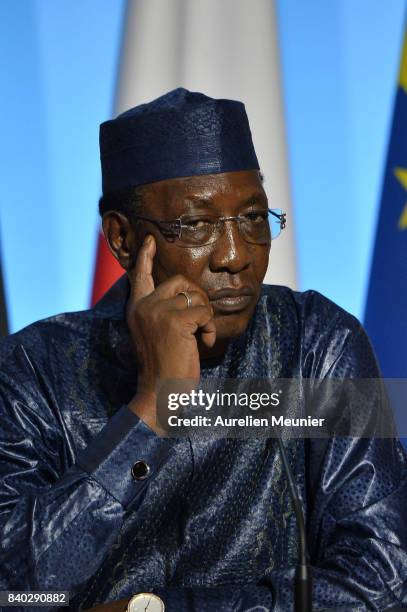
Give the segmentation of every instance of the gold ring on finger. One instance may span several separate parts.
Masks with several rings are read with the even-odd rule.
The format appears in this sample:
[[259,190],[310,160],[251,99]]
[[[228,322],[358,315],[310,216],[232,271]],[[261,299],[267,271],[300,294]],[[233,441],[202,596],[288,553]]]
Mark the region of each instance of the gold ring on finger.
[[178,295],[182,295],[186,298],[187,302],[187,308],[190,308],[192,305],[192,301],[191,297],[189,293],[185,291],[182,291],[177,294]]

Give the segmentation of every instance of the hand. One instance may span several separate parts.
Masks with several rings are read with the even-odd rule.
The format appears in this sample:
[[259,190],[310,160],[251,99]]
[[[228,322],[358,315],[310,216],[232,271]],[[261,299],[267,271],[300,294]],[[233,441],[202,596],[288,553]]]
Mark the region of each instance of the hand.
[[[136,264],[130,275],[131,291],[127,306],[126,317],[138,363],[138,392],[128,406],[150,426],[156,429],[156,404],[158,383],[166,379],[192,379],[199,382],[200,368],[197,335],[205,346],[211,348],[216,342],[216,329],[213,317],[213,311],[206,293],[198,286],[182,275],[172,277],[155,288],[152,272],[156,245],[154,237],[150,234],[145,240],[138,254]],[[193,305],[187,309],[185,296],[176,294],[182,291],[189,292]]]

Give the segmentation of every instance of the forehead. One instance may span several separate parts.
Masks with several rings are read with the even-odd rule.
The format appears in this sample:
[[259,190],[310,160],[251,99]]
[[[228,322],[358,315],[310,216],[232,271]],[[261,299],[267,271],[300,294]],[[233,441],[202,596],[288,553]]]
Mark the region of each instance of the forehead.
[[225,211],[225,209],[235,209],[244,204],[251,198],[255,197],[266,200],[262,184],[260,173],[256,170],[229,172],[166,180],[147,185],[143,189],[145,205],[149,213],[153,212],[162,215],[179,215],[191,208],[196,208],[204,206]]

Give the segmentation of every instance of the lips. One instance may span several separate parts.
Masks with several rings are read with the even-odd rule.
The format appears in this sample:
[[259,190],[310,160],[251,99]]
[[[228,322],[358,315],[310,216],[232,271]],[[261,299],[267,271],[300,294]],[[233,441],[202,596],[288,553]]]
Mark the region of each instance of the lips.
[[229,313],[239,312],[247,308],[251,304],[254,294],[252,289],[248,287],[243,287],[239,288],[225,288],[209,294],[210,302],[215,311]]

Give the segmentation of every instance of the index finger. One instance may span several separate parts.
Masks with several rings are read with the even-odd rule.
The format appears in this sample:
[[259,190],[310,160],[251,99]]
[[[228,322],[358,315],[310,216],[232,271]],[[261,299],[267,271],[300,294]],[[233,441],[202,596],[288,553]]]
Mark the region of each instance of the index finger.
[[130,276],[131,284],[131,292],[133,300],[137,301],[147,296],[155,290],[154,280],[152,275],[153,267],[153,261],[156,250],[156,244],[154,236],[150,234],[145,239],[138,253],[136,263]]

